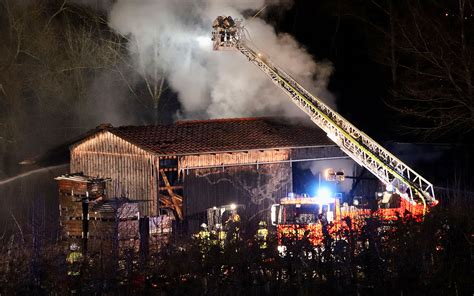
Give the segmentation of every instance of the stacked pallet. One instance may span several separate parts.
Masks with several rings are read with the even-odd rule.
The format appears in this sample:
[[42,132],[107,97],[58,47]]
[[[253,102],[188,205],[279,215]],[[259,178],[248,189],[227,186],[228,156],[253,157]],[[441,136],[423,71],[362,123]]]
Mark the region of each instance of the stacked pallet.
[[82,174],[69,174],[58,177],[54,180],[58,181],[59,193],[60,223],[62,230],[62,235],[63,241],[69,244],[75,243],[82,246],[92,252],[115,251],[115,250],[120,252],[131,249],[137,250],[139,245],[139,214],[138,203],[129,200],[125,198],[113,199],[108,198],[106,192],[106,187],[107,179],[89,177]]
[[126,250],[132,249],[138,252],[139,244],[139,216],[138,203],[122,198],[118,199],[101,201],[94,203],[90,209],[89,216],[89,243],[92,250],[108,250],[117,249],[121,253]]
[[59,190],[60,223],[62,231],[62,238],[70,243],[80,243],[85,238],[87,238],[87,222],[89,209],[93,202],[106,199],[106,185],[107,179],[87,177],[82,174],[67,174],[55,178],[58,184]]

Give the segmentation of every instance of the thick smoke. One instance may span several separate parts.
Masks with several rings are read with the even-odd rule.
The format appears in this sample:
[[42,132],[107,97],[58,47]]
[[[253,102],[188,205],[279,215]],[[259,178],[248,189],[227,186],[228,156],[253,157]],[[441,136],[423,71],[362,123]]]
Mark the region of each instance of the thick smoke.
[[[177,92],[182,108],[181,117],[207,117],[211,118],[282,114],[294,117],[302,114],[270,80],[241,54],[234,52],[213,52],[210,38],[211,24],[217,15],[231,15],[237,18],[243,18],[242,12],[257,11],[267,4],[262,0],[203,0],[199,1],[151,0],[118,0],[113,6],[110,12],[109,21],[112,28],[130,40],[129,48],[135,66],[141,73],[155,78],[164,75],[173,90]],[[333,68],[327,63],[316,63],[301,45],[289,34],[276,34],[275,30],[262,19],[254,18],[243,21],[248,30],[254,47],[268,54],[271,59],[295,77],[308,89],[329,99],[328,103],[334,107],[333,99],[325,89]],[[287,6],[289,2],[280,0],[271,2]]]

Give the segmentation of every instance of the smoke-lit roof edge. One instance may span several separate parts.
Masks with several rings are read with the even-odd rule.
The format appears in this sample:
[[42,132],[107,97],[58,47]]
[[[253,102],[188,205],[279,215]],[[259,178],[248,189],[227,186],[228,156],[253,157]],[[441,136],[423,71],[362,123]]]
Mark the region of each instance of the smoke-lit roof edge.
[[297,146],[293,146],[281,147],[261,148],[230,150],[218,150],[197,152],[183,153],[158,153],[150,149],[141,146],[117,134],[110,130],[101,130],[94,134],[87,137],[83,139],[79,142],[70,145],[70,150],[91,139],[96,136],[100,133],[105,133],[107,132],[123,140],[141,150],[159,157],[174,156],[182,156],[205,155],[215,154],[232,153],[240,153],[254,151],[261,151],[280,150],[303,149],[312,148],[333,147],[337,147],[337,144],[325,145]]
[[[101,124],[94,129],[87,132],[80,140],[69,145],[69,150],[71,151],[78,146],[102,133],[108,132],[116,137],[121,139],[143,151],[159,157],[174,156],[211,155],[209,154],[224,153],[238,153],[254,151],[286,150],[325,147],[337,147],[336,143],[299,146],[287,146],[267,147],[244,149],[219,150],[219,148],[215,150],[191,152],[158,152],[151,148],[146,147],[124,136],[119,132],[120,128],[135,127],[149,127],[155,125],[125,126],[120,126],[116,127],[108,123],[106,124]],[[291,125],[295,125],[295,122],[291,120],[289,122],[280,117],[270,116],[263,116],[259,117],[241,117],[223,118],[209,119],[189,120],[177,121],[168,126],[180,126],[199,123],[215,123],[234,122],[257,121],[269,121],[277,123],[277,122]]]
[[[25,165],[38,165],[54,163],[64,164],[68,163],[71,150],[101,133],[108,132],[143,151],[160,157],[169,156],[176,156],[197,155],[221,153],[235,153],[249,151],[285,149],[297,149],[323,147],[334,147],[337,145],[331,145],[297,146],[262,148],[231,150],[220,150],[183,153],[158,153],[151,149],[141,146],[126,139],[113,132],[112,130],[120,127],[115,127],[109,123],[99,124],[96,128],[90,130],[63,143],[54,147],[45,153],[21,161],[20,164]],[[268,120],[270,120],[285,122],[278,117],[274,117],[268,116],[266,117],[229,118],[210,119],[204,120],[187,120],[174,122],[174,125],[183,125],[195,123],[215,122],[236,121]],[[56,158],[58,154],[62,154],[67,151],[67,160],[65,155],[60,161],[51,161],[51,159]]]
[[337,147],[337,144],[325,145],[297,146],[294,146],[263,148],[244,149],[232,150],[224,150],[204,151],[200,152],[180,153],[157,153],[157,152],[132,142],[127,139],[120,136],[108,130],[99,131],[99,132],[84,139],[79,142],[75,143],[70,146],[70,150],[91,139],[98,134],[107,132],[127,142],[141,150],[159,157],[172,156],[185,156],[200,155],[211,154],[234,153],[238,153],[254,151],[284,150],[299,149],[315,148],[330,147]]
[[[84,135],[80,136],[78,140],[69,142],[68,146],[70,151],[74,148],[98,135],[99,134],[105,132],[110,132],[110,128],[111,129],[115,127],[111,124],[106,123],[108,124],[101,124],[95,128],[86,132]],[[112,133],[113,135],[118,136],[116,135]]]
[[124,138],[114,133],[110,130],[105,129],[103,130],[98,131],[94,134],[90,135],[85,138],[84,138],[78,142],[74,143],[69,146],[69,150],[71,151],[82,144],[92,139],[100,134],[105,133],[109,133],[115,137],[116,137],[132,145],[138,149],[143,151],[149,154],[158,155],[153,150],[143,147]]
[[[79,136],[74,140],[70,141],[66,144],[69,148],[70,151],[75,147],[103,132],[107,131],[116,136],[122,139],[147,152],[157,155],[155,151],[142,147],[119,135],[112,130],[115,129],[130,127],[134,127],[155,126],[153,125],[134,125],[114,126],[109,123],[102,123],[93,129],[89,130],[84,134]],[[181,120],[177,121],[169,125],[181,125],[197,123],[215,122],[238,121],[268,120],[273,120],[278,121],[278,117],[265,116],[261,117],[246,117],[242,118],[238,117],[224,118],[207,119],[187,120]],[[161,156],[170,155],[169,153],[164,155],[158,155]],[[261,149],[254,149],[257,150],[263,150]],[[243,151],[249,151],[248,149]]]

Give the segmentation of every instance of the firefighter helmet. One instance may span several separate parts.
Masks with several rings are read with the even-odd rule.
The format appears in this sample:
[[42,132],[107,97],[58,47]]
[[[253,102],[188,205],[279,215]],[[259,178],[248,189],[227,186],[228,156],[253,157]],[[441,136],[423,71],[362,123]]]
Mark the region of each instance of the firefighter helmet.
[[260,228],[263,228],[267,226],[266,222],[262,220],[263,221],[260,221],[258,225],[259,225]]
[[206,223],[202,223],[201,226],[201,227],[203,230],[207,230],[207,224]]
[[241,218],[240,220],[240,215],[236,213],[234,213],[232,217],[233,222],[240,222]]
[[75,243],[72,243],[70,246],[70,250],[73,251],[77,251],[79,250],[79,246]]

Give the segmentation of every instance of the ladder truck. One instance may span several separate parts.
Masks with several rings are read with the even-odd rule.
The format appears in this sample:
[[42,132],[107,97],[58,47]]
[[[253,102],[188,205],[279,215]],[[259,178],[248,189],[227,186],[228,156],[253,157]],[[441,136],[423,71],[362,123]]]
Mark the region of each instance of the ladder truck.
[[343,151],[356,162],[367,169],[384,184],[391,187],[403,199],[404,209],[415,215],[423,216],[428,208],[437,204],[432,183],[427,180],[363,132],[326,104],[319,98],[308,91],[283,69],[272,62],[267,55],[255,49],[247,37],[241,20],[235,20],[230,16],[218,16],[212,25],[212,31],[213,51],[238,51],[269,77],[274,84],[287,94],[291,101],[307,114],[314,123],[325,132],[330,139]]

